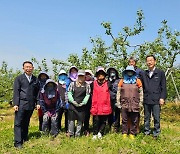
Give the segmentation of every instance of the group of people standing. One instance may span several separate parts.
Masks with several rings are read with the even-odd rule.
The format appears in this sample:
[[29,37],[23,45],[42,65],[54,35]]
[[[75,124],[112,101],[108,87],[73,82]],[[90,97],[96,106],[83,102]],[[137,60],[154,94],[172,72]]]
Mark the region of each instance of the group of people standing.
[[89,136],[90,132],[89,125],[91,114],[93,118],[93,135],[92,139],[101,139],[105,132],[105,128],[108,123],[110,129],[113,128],[114,132],[120,132],[120,112],[122,117],[122,130],[123,138],[127,138],[128,134],[131,139],[134,139],[136,134],[139,132],[140,109],[144,108],[144,135],[151,135],[150,124],[151,114],[153,115],[154,121],[154,128],[153,135],[156,139],[160,133],[160,106],[164,104],[166,97],[166,82],[165,75],[163,71],[155,67],[156,63],[156,58],[152,55],[146,56],[146,62],[148,69],[144,71],[136,67],[136,61],[132,56],[129,60],[129,64],[122,73],[122,78],[119,78],[119,72],[114,68],[110,68],[106,71],[103,67],[98,67],[94,75],[91,70],[81,70],[74,66],[70,68],[68,73],[64,70],[60,70],[57,82],[51,80],[46,72],[41,72],[37,78],[32,74],[33,70],[33,65],[31,62],[27,61],[23,63],[23,67],[24,73],[16,78],[14,84],[14,96],[13,98],[15,114],[14,131],[14,147],[21,148],[23,143],[28,140],[28,130],[30,118],[36,105],[38,111],[39,121],[39,130],[47,134],[51,133],[52,137],[56,137],[61,129],[61,124],[63,112],[65,116],[65,129],[67,137],[78,137],[82,135],[82,133]]

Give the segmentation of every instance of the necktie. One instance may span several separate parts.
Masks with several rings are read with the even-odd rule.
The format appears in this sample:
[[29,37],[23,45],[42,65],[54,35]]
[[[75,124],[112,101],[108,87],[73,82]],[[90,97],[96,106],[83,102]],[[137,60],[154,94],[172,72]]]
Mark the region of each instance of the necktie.
[[28,76],[29,80],[30,83],[31,80],[31,76]]

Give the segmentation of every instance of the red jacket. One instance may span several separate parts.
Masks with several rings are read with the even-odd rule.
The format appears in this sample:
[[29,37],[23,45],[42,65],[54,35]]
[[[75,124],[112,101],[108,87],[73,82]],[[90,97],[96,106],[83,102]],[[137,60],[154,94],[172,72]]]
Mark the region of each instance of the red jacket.
[[111,114],[112,110],[111,107],[110,98],[110,94],[108,86],[108,82],[107,81],[101,85],[98,84],[97,80],[95,80],[93,84],[93,88],[92,103],[91,109],[90,111],[92,115],[107,115]]

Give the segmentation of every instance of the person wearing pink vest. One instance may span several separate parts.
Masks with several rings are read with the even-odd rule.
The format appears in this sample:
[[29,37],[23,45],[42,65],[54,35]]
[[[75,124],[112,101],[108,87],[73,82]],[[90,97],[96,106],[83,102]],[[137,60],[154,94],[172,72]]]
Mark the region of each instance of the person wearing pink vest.
[[97,138],[101,139],[103,134],[104,134],[104,130],[106,125],[106,120],[107,122],[108,115],[112,113],[110,98],[110,94],[108,81],[106,79],[106,75],[107,75],[103,67],[98,67],[98,68],[95,75],[96,79],[93,83],[92,88],[92,102],[91,109],[90,111],[93,116],[93,139],[97,139]]

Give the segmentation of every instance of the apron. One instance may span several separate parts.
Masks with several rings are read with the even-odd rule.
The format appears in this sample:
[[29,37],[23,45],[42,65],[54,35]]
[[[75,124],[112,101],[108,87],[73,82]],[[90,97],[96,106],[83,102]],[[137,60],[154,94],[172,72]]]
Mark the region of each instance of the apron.
[[[77,107],[72,104],[71,103],[69,108],[68,115],[68,119],[71,121],[77,120],[83,122],[85,118],[85,110],[86,112],[85,108],[86,109],[85,105],[81,106],[82,107]],[[73,97],[75,101],[79,104],[82,102],[86,95],[86,83],[85,86],[81,87],[77,87],[76,84],[76,82],[74,82],[74,88]]]

